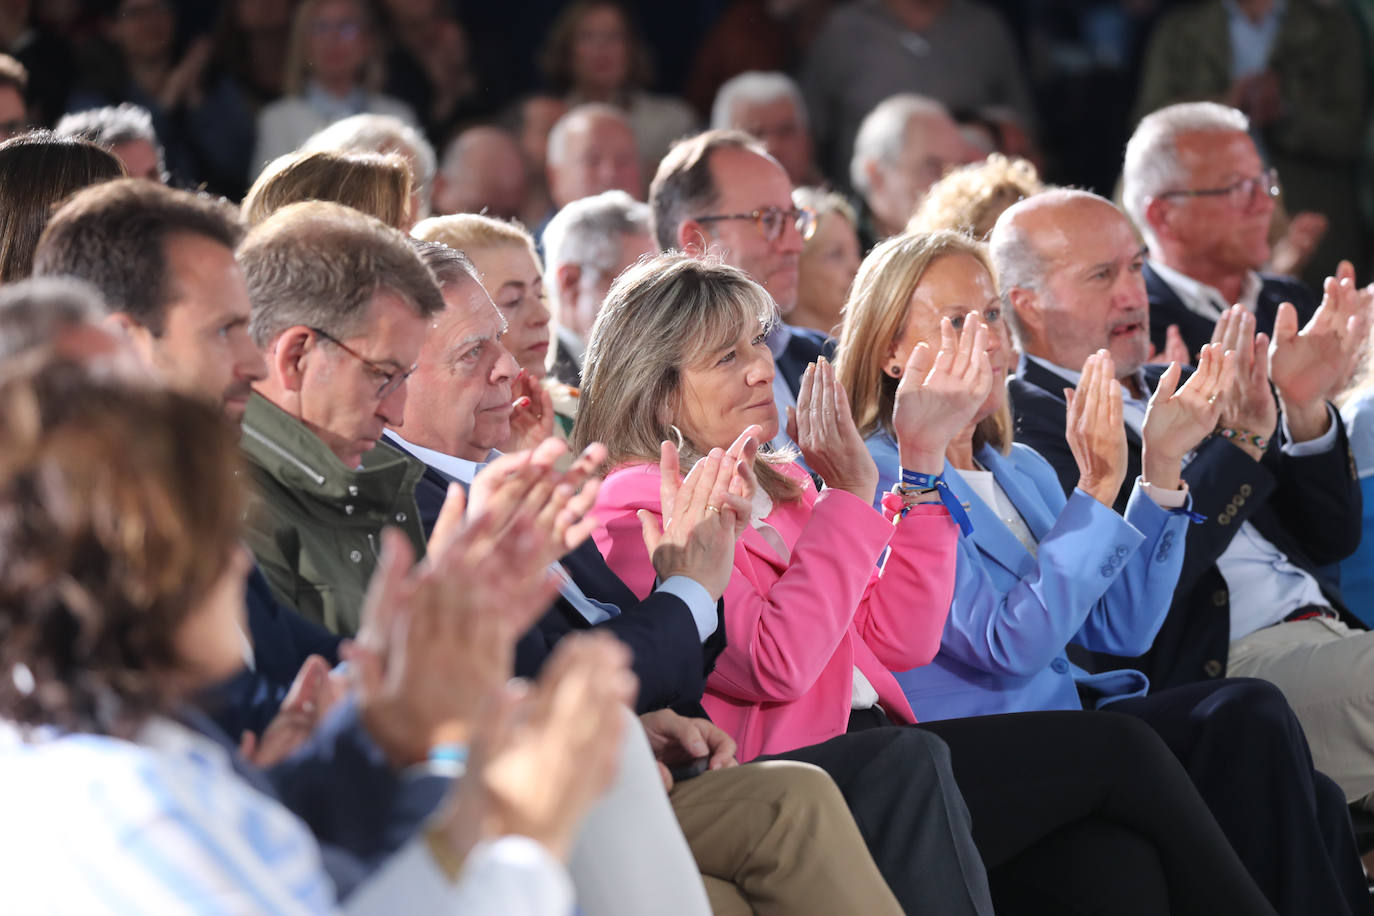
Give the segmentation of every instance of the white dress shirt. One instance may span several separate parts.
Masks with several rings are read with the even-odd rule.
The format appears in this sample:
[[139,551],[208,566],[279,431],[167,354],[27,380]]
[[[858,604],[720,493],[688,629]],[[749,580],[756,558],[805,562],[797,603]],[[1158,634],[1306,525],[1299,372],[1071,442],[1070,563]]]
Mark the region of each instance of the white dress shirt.
[[[1154,259],[1150,259],[1150,267],[1174,292],[1188,310],[1214,323],[1222,314],[1231,305],[1216,288],[1181,273]],[[1257,272],[1247,270],[1237,302],[1254,315],[1263,283]]]

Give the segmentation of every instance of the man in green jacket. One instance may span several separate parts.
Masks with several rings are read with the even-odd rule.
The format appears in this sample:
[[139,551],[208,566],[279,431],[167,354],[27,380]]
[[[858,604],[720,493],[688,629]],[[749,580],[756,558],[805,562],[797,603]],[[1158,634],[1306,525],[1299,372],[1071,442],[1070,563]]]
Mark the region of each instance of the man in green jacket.
[[242,444],[256,488],[248,516],[248,542],[279,600],[338,634],[351,637],[358,628],[363,598],[380,550],[379,533],[389,524],[403,529],[421,555],[425,544],[413,492],[424,467],[390,449],[373,450],[386,426],[401,427],[408,379],[432,318],[444,305],[433,278],[404,235],[363,214],[335,204],[310,201],[277,212],[249,233],[238,253],[252,304],[251,334],[266,358],[269,376],[258,383],[244,415]]

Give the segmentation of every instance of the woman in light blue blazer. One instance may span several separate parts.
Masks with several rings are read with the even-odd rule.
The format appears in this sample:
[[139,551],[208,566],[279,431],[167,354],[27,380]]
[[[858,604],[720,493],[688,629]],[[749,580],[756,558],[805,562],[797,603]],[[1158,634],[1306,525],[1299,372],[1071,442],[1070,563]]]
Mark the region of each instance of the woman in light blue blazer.
[[[1014,444],[1004,385],[996,385],[972,426],[949,446],[942,481],[916,480],[903,472],[890,416],[900,372],[915,347],[936,351],[942,335],[952,335],[971,312],[1000,332],[988,337],[993,371],[1005,374],[1013,351],[984,246],[954,232],[898,236],[876,247],[864,261],[850,291],[837,356],[837,372],[882,478],[879,489],[938,486],[968,518],[958,549],[955,592],[937,656],[931,664],[895,674],[918,718],[930,720],[1022,711],[1106,708],[1137,716],[1155,728],[1183,762],[1248,867],[1281,913],[1311,912],[1307,891],[1356,900],[1358,865],[1340,790],[1312,768],[1305,738],[1277,688],[1263,681],[1222,679],[1150,694],[1146,675],[1130,669],[1088,673],[1068,660],[1068,644],[1127,657],[1147,651],[1170,606],[1185,547],[1189,494],[1179,475],[1183,457],[1211,432],[1234,376],[1233,359],[1209,344],[1188,382],[1179,388],[1180,367],[1165,370],[1149,403],[1125,402],[1111,353],[1102,349],[1088,359],[1069,390],[1066,436],[1080,467],[1080,482],[1067,500],[1049,463],[1031,448]],[[1126,468],[1125,422],[1144,429],[1142,469],[1123,517],[1111,508]],[[1138,272],[1122,264],[1122,294],[1147,302]],[[1103,295],[1089,288],[1074,289],[1076,271],[1065,269],[1059,295]],[[879,497],[881,509],[900,509],[901,497]],[[1291,781],[1304,787],[1295,800]]]

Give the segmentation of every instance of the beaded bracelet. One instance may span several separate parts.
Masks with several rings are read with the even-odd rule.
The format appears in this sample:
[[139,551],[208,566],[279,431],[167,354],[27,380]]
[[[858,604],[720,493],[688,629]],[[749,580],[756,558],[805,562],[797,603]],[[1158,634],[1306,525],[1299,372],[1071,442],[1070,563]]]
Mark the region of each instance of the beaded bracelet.
[[918,493],[935,491],[952,518],[959,526],[963,535],[966,536],[972,533],[973,527],[967,513],[959,499],[948,486],[942,475],[931,475],[902,468],[900,472],[901,485]]
[[1262,451],[1266,450],[1270,440],[1260,435],[1247,430],[1224,427],[1220,427],[1214,432],[1223,438],[1235,441],[1239,443],[1249,443],[1254,445]]

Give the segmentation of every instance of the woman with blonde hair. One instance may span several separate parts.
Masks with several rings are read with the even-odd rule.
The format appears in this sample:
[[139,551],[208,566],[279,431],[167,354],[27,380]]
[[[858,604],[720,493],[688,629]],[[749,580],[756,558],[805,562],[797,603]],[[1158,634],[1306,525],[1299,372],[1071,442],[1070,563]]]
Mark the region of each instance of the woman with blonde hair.
[[828,337],[835,336],[841,320],[841,311],[862,256],[857,229],[858,222],[855,210],[843,196],[835,192],[813,187],[799,187],[792,191],[793,204],[800,209],[809,209],[815,213],[816,226],[812,235],[805,237],[798,264],[799,278],[796,304],[788,316],[788,324],[819,331]]
[[408,231],[413,221],[411,210],[411,173],[409,164],[400,156],[363,153],[310,152],[289,154],[273,161],[264,169],[245,196],[241,208],[244,221],[251,226],[260,223],[275,211],[290,204],[310,200],[323,200],[339,203],[372,216],[401,231]]
[[[765,338],[778,313],[769,295],[738,269],[670,253],[634,266],[618,277],[594,325],[584,371],[584,403],[574,430],[574,445],[604,442],[611,466],[597,499],[597,545],[616,574],[641,596],[655,583],[642,532],[682,511],[725,513],[741,533],[724,599],[726,642],[701,700],[714,721],[737,740],[741,760],[772,754],[819,764],[839,782],[868,841],[889,812],[884,794],[913,758],[866,757],[860,742],[891,733],[932,735],[948,746],[954,775],[971,815],[973,837],[990,871],[999,912],[1044,892],[1058,902],[1057,913],[1249,913],[1270,911],[1173,757],[1150,730],[1124,716],[1077,712],[960,720],[901,729],[916,719],[891,671],[924,665],[938,650],[951,596],[960,510],[939,477],[949,440],[970,423],[993,383],[985,324],[972,313],[959,336],[946,320],[938,349],[922,344],[909,356],[893,403],[903,465],[922,480],[897,494],[889,518],[871,509],[879,474],[852,420],[843,387],[824,360],[807,369],[789,426],[805,460],[826,484],[820,492],[788,454],[752,453],[748,443],[769,441],[779,426],[772,396],[773,363]],[[751,511],[745,519],[725,496],[704,506],[677,506],[671,497],[678,453],[689,460],[704,455],[736,461],[740,482],[758,478]]]
[[1024,159],[1007,157],[999,153],[991,153],[982,161],[965,165],[947,174],[933,185],[907,224],[906,232],[960,231],[980,241],[986,239],[1001,213],[1020,200],[1045,190],[1035,165]]
[[[1014,443],[1004,384],[992,385],[984,402],[946,449],[942,474],[951,492],[967,509],[972,528],[958,543],[955,590],[938,653],[930,664],[894,673],[906,698],[923,721],[1031,711],[1103,708],[1142,720],[1154,729],[1182,761],[1262,889],[1282,913],[1342,912],[1341,887],[1355,895],[1359,865],[1347,827],[1342,838],[1343,799],[1333,783],[1313,771],[1303,733],[1277,689],[1266,682],[1231,678],[1151,693],[1144,674],[1126,669],[1091,675],[1070,662],[1068,645],[1130,657],[1148,651],[1172,601],[1184,561],[1188,492],[1180,477],[1181,459],[1211,433],[1234,374],[1234,357],[1208,344],[1193,375],[1182,385],[1177,363],[1165,370],[1142,421],[1143,468],[1123,517],[1112,509],[1127,468],[1122,392],[1106,350],[1088,357],[1076,390],[1069,390],[1066,436],[1081,469],[1078,486],[1066,501],[1052,466],[1031,448]],[[892,411],[913,349],[938,345],[942,323],[959,324],[976,311],[995,332],[988,335],[988,357],[999,380],[1005,376],[1010,347],[986,247],[959,232],[899,235],[878,245],[861,266],[846,308],[836,365],[853,414],[879,470],[882,489],[907,476]],[[1241,741],[1263,747],[1267,767],[1256,768],[1234,750]]]

